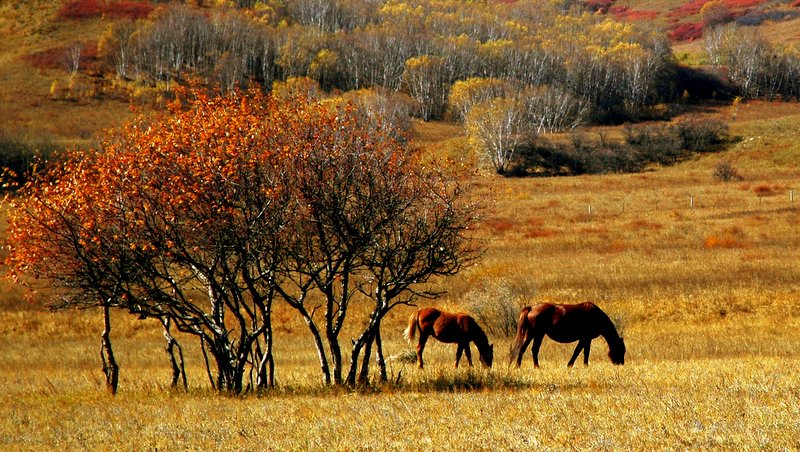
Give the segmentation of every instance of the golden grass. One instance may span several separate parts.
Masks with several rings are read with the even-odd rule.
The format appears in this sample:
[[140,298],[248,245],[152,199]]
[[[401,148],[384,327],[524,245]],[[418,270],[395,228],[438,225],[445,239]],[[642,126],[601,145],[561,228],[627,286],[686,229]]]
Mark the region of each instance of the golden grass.
[[[426,371],[394,365],[393,376],[400,370],[402,385],[369,392],[354,393],[320,389],[313,376],[313,357],[298,346],[284,344],[283,356],[293,351],[292,364],[278,370],[284,388],[264,396],[223,397],[201,388],[197,368],[191,368],[193,388],[189,393],[170,392],[157,384],[166,380],[166,367],[155,351],[156,335],[144,331],[116,341],[123,366],[122,392],[114,398],[104,393],[93,353],[96,343],[87,339],[59,340],[56,347],[19,338],[14,345],[0,341],[4,354],[0,377],[4,389],[0,394],[0,445],[7,449],[183,449],[352,450],[356,449],[427,450],[521,449],[525,447],[608,449],[675,448],[778,449],[795,447],[800,438],[797,423],[800,382],[793,369],[798,325],[797,319],[778,328],[770,322],[742,329],[730,319],[695,328],[668,322],[658,330],[633,328],[627,331],[632,351],[625,367],[613,367],[601,356],[605,346],[597,346],[590,367],[564,368],[570,347],[547,342],[542,349],[542,369],[532,370],[528,356],[521,370],[450,369],[454,348],[431,343]],[[26,345],[34,345],[38,357],[24,351]],[[407,347],[392,340],[389,348]]]
[[[115,315],[113,336],[122,371],[119,396],[105,395],[99,361],[99,312],[49,313],[21,303],[21,294],[6,294],[0,301],[0,419],[0,448],[27,449],[235,448],[240,449],[521,449],[527,447],[612,449],[675,448],[742,449],[784,449],[800,445],[797,399],[800,391],[795,359],[800,346],[799,237],[800,206],[790,203],[788,191],[800,186],[795,134],[789,125],[798,105],[763,103],[742,108],[731,128],[744,139],[724,154],[702,156],[673,167],[632,175],[513,179],[476,175],[477,192],[493,205],[481,233],[488,251],[480,264],[438,285],[448,293],[435,303],[451,309],[466,309],[468,300],[479,298],[522,305],[541,301],[572,302],[595,300],[622,329],[629,350],[625,367],[614,367],[607,361],[604,341],[596,340],[589,367],[565,368],[573,347],[546,340],[540,354],[541,369],[534,370],[528,353],[520,370],[506,367],[510,338],[495,337],[496,368],[453,369],[454,347],[431,341],[426,349],[426,368],[423,372],[399,358],[388,361],[392,384],[354,393],[322,387],[313,348],[302,322],[288,310],[278,309],[277,391],[260,395],[226,397],[211,393],[196,342],[182,336],[188,362],[190,392],[174,392],[166,388],[169,372],[158,324]],[[411,309],[399,308],[385,320],[384,339],[387,356],[409,355],[413,347],[400,336]],[[731,160],[745,180],[723,184],[712,180],[713,169],[722,158]],[[430,124],[425,136],[439,136],[446,127]],[[751,136],[764,136],[758,148],[745,146]],[[460,137],[445,141],[444,152],[453,152]],[[460,164],[478,161],[467,153]],[[726,108],[709,114],[728,115]]]

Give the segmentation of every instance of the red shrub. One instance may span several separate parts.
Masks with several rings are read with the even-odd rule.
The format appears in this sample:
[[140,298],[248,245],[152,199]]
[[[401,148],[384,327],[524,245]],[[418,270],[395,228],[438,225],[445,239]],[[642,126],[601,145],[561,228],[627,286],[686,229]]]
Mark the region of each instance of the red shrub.
[[616,18],[631,21],[650,20],[654,19],[659,15],[659,11],[645,10],[633,10],[626,6],[615,6],[610,8],[609,13],[616,17]]
[[693,0],[672,11],[667,15],[670,17],[684,17],[698,14],[702,8],[709,0]]
[[59,18],[68,19],[83,19],[95,17],[99,17],[102,13],[102,8],[98,0],[75,0],[64,3],[57,13]]
[[516,224],[506,219],[493,219],[485,222],[485,226],[489,228],[493,233],[505,233],[514,229],[515,229]]
[[107,4],[103,12],[106,16],[113,18],[129,18],[134,20],[146,18],[154,8],[153,3],[143,2],[122,1],[120,2]]
[[[60,46],[47,49],[23,56],[23,60],[28,62],[32,66],[39,69],[65,69],[65,63],[70,47],[66,46]],[[90,41],[81,44],[80,62],[80,66],[83,67],[89,62],[97,59],[97,41]]]
[[778,192],[781,188],[777,186],[772,186],[765,184],[761,184],[753,188],[753,191],[757,196],[762,197],[774,196],[778,194]]
[[147,17],[154,8],[153,4],[149,2],[124,0],[117,2],[102,3],[98,0],[72,0],[64,4],[58,11],[58,17],[65,19],[85,19],[97,17],[104,15],[114,19],[128,18],[133,19],[141,19]]
[[682,41],[692,41],[701,38],[704,25],[701,21],[700,23],[687,23],[681,24],[674,28],[669,34],[669,38],[673,41],[679,42]]
[[800,8],[800,0],[795,1],[792,5],[793,7],[797,7]]
[[59,69],[64,67],[64,56],[67,50],[66,47],[56,47],[47,49],[23,56],[23,60],[27,62],[33,67],[41,69]]

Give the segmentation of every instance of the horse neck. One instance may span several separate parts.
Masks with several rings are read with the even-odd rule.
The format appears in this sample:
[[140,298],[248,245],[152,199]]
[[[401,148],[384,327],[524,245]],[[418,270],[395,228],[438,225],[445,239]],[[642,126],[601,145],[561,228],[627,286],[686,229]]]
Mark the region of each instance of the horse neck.
[[613,323],[609,317],[602,311],[598,310],[601,318],[600,321],[601,326],[600,333],[604,338],[609,345],[610,346],[614,345],[618,343],[620,339],[620,337]]
[[473,335],[473,341],[479,350],[481,354],[487,353],[489,348],[489,343],[488,338],[481,328],[476,325],[475,323],[475,327]]

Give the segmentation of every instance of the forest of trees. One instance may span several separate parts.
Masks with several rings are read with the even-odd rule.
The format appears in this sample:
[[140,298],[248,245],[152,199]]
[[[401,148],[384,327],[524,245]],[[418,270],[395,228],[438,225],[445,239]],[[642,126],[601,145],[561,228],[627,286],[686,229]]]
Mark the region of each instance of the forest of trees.
[[413,100],[414,114],[425,120],[442,118],[448,111],[448,99],[453,83],[473,78],[498,79],[516,87],[501,94],[525,92],[527,96],[566,97],[569,119],[545,120],[552,128],[568,127],[584,117],[601,120],[609,116],[638,117],[646,107],[670,98],[671,48],[663,33],[579,11],[566,12],[555,5],[525,1],[511,3],[413,0],[381,2],[365,0],[296,0],[279,8],[259,2],[253,9],[209,12],[175,4],[158,11],[149,21],[115,23],[100,43],[101,52],[119,76],[152,84],[168,84],[195,75],[226,90],[256,82],[269,88],[274,81],[309,76],[324,90],[347,91],[368,88],[404,93]]

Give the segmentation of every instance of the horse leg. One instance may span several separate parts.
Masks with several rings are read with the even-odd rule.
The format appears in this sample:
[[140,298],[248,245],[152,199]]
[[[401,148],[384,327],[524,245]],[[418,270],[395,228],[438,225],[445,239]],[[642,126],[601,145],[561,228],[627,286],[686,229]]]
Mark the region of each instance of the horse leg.
[[521,365],[522,359],[525,351],[532,340],[533,339],[531,335],[526,335],[523,342],[518,351],[516,358],[516,366],[518,369]]
[[581,351],[582,350],[586,347],[586,344],[584,340],[579,340],[578,345],[577,345],[571,358],[568,363],[568,367],[572,367],[577,358]]
[[471,355],[470,346],[468,342],[463,345],[465,354],[466,357],[470,367],[473,367],[473,363],[471,359]]
[[457,369],[464,349],[463,344],[459,343],[457,347],[456,359],[455,364],[455,366]]
[[589,361],[589,357],[591,344],[591,340],[588,340],[585,345],[584,350],[584,365],[588,367]]
[[535,368],[539,368],[538,356],[539,352],[543,339],[543,335],[539,336],[537,335],[534,339],[533,345],[531,349]]
[[420,333],[419,339],[418,343],[417,348],[418,368],[423,369],[424,365],[423,358],[423,353],[426,342],[428,338],[428,334],[421,332]]

